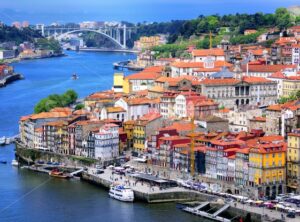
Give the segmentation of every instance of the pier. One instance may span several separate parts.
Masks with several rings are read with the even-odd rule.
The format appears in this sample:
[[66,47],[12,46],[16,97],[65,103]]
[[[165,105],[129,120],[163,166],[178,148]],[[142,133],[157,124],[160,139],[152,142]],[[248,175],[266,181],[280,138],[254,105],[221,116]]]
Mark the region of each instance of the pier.
[[[137,179],[135,174],[123,176],[112,174],[112,171],[107,168],[103,174],[96,174],[96,169],[89,169],[88,172],[82,172],[82,179],[93,184],[98,185],[107,189],[114,183],[118,183],[123,184],[130,187],[134,192],[136,199],[149,203],[177,202],[182,201],[201,201],[214,200],[215,198],[213,196],[197,192],[180,187],[171,187],[163,186],[161,187],[157,184],[152,183],[143,181]],[[166,182],[164,179],[158,178],[156,179],[163,183]]]
[[3,87],[12,82],[18,80],[24,79],[24,77],[20,74],[15,73],[10,75],[3,77],[5,78],[0,79],[0,87]]
[[132,61],[128,60],[129,61],[122,61],[113,63],[113,65],[114,69],[123,70],[123,69],[127,69],[133,71],[141,71],[145,68],[143,67],[136,66],[132,64],[131,65]]

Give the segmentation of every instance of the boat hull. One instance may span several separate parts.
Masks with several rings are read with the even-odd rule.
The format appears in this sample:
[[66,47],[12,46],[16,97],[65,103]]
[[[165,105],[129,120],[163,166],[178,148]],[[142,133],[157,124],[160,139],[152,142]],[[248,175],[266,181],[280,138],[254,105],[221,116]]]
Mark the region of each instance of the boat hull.
[[132,190],[128,189],[122,191],[118,190],[113,189],[115,188],[110,188],[109,192],[109,196],[114,199],[124,202],[133,202],[134,200],[134,194]]

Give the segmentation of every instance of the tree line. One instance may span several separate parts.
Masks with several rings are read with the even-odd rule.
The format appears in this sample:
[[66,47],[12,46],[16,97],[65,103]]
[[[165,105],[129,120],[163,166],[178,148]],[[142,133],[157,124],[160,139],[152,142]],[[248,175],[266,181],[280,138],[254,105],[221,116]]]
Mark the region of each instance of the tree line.
[[65,93],[61,94],[52,94],[47,97],[42,99],[35,105],[34,109],[34,113],[48,112],[49,111],[54,108],[59,107],[66,107],[76,102],[78,95],[74,90],[67,90]]

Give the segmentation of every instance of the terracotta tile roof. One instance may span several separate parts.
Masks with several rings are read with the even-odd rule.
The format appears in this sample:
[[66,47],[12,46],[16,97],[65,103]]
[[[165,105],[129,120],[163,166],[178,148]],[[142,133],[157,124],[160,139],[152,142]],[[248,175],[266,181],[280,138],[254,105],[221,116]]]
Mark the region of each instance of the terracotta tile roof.
[[230,111],[230,109],[226,108],[222,108],[224,109],[219,109],[219,113],[229,113]]
[[300,76],[290,76],[286,77],[287,80],[298,81],[300,80]]
[[70,112],[41,112],[43,113],[35,114],[31,115],[30,118],[30,119],[34,120],[39,119],[56,118],[62,118],[71,116],[72,113]]
[[148,90],[150,91],[148,92],[157,92],[161,93],[164,92],[164,88],[160,86],[154,86]]
[[201,62],[189,62],[177,61],[179,62],[175,62],[171,64],[172,67],[183,68],[201,68],[203,67],[203,63]]
[[188,140],[191,138],[180,136],[170,136],[166,137],[160,137],[159,140],[171,141],[178,140],[183,140],[184,139]]
[[249,84],[254,83],[270,83],[274,81],[272,81],[262,77],[246,76],[245,75],[242,79],[243,81],[249,83]]
[[164,70],[164,66],[150,66],[152,67],[148,67],[143,70],[143,72],[153,72],[160,73]]
[[171,128],[173,128],[177,130],[178,132],[183,131],[191,131],[193,128],[193,124],[189,123],[178,122],[174,122],[170,127]]
[[106,109],[108,113],[113,113],[126,112],[122,107],[107,107]]
[[138,120],[150,122],[157,119],[162,117],[162,115],[158,113],[149,113],[147,114],[146,114],[139,118],[141,119]]
[[[248,71],[251,72],[259,72],[272,73],[276,72],[281,71],[287,68],[291,68],[296,69],[296,65],[249,65],[248,67]],[[247,71],[247,67],[246,65],[242,65],[242,69],[245,73]]]
[[145,72],[143,71],[139,73],[132,74],[126,77],[126,79],[131,80],[154,80],[160,76],[160,74],[156,72]]
[[233,85],[237,84],[241,82],[241,80],[236,79],[232,78],[224,79],[209,79],[207,78],[199,82],[199,84],[210,85]]
[[241,149],[238,149],[236,152],[238,153],[249,154],[250,148],[245,148]]
[[84,115],[91,114],[89,111],[82,109],[78,110],[77,110],[72,113],[75,115]]
[[43,125],[49,126],[60,127],[69,125],[68,124],[68,123],[64,121],[55,121],[51,122],[48,122]]
[[251,121],[264,122],[266,122],[266,117],[255,117],[252,119],[249,120]]
[[270,75],[268,78],[271,78],[284,79],[286,78],[285,74],[280,71],[279,71],[277,72],[276,72]]
[[201,49],[193,50],[192,53],[193,56],[224,56],[225,54],[223,49],[215,48],[211,49]]

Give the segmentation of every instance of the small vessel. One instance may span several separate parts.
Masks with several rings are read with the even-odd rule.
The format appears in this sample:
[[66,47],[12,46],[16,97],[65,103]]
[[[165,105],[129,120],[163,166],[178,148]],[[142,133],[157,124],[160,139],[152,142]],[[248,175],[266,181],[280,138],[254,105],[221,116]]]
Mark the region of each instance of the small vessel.
[[109,192],[109,196],[115,199],[126,202],[133,202],[134,200],[134,193],[132,189],[123,185],[112,185],[110,188]]
[[3,160],[0,160],[0,163],[3,164],[7,164],[7,161]]
[[6,138],[5,140],[5,144],[8,145],[11,143],[11,138]]
[[5,145],[6,141],[6,137],[0,137],[0,145]]
[[71,177],[70,175],[58,170],[59,169],[54,169],[50,172],[49,173],[50,176],[64,179],[67,179]]
[[18,161],[14,159],[14,161],[13,159],[11,165],[14,166],[19,166],[19,165]]
[[72,80],[77,80],[79,78],[77,74],[75,72],[72,76]]

